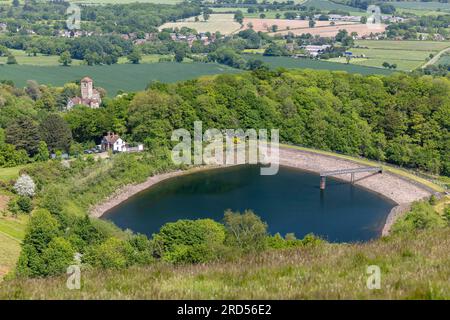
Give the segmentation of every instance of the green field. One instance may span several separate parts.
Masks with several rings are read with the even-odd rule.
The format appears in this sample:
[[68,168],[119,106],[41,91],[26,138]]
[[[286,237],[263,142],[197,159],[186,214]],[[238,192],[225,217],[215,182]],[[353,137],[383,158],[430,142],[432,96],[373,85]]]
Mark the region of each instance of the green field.
[[359,73],[364,75],[371,74],[381,74],[386,75],[392,73],[392,71],[378,68],[366,67],[367,66],[349,65],[340,63],[324,61],[314,60],[315,59],[301,58],[297,59],[288,57],[275,57],[255,55],[244,55],[248,58],[253,57],[262,60],[270,66],[274,68],[280,67],[287,68],[304,68],[320,70],[346,71],[350,73]]
[[0,217],[0,281],[6,273],[13,269],[19,256],[20,252],[20,244],[25,234],[26,225],[28,220],[28,216],[19,216],[18,218],[4,217]]
[[[119,64],[108,66],[88,66],[84,65],[67,67],[59,66],[4,65],[0,67],[0,80],[11,80],[19,87],[25,86],[27,80],[35,80],[39,83],[60,86],[68,82],[77,81],[86,75],[93,78],[97,86],[105,88],[110,96],[115,95],[118,90],[131,91],[143,90],[149,82],[156,80],[163,82],[173,82],[191,79],[205,75],[240,72],[242,71],[218,64],[161,62],[163,63],[145,63],[136,65],[130,64]],[[287,57],[264,57],[257,54],[256,58],[261,59],[272,67],[297,68],[306,68],[324,70],[338,70],[364,74],[390,74],[388,70],[320,61],[307,59],[295,59]]]
[[37,81],[42,84],[50,84],[54,86],[61,86],[68,82],[77,81],[85,76],[89,76],[94,79],[95,85],[105,88],[109,95],[115,95],[118,90],[133,91],[143,90],[149,82],[155,80],[163,82],[172,82],[196,78],[204,75],[208,75],[239,72],[239,70],[233,69],[223,65],[208,63],[188,63],[164,62],[162,63],[134,64],[119,64],[108,66],[85,66],[87,65],[69,67],[57,66],[42,67],[40,66],[30,66],[12,65],[0,66],[0,80],[12,80],[17,86],[22,87],[26,85],[26,81],[31,79]]
[[13,179],[16,179],[19,175],[20,170],[26,167],[25,166],[24,164],[23,166],[19,166],[6,168],[0,168],[0,181],[5,183]]
[[444,3],[435,1],[431,2],[409,1],[404,1],[402,2],[392,2],[388,3],[391,4],[397,8],[409,9],[416,10],[429,10],[436,11],[440,9],[441,10],[450,10],[450,3]]
[[[18,65],[33,65],[48,66],[52,66],[59,65],[59,56],[53,55],[49,55],[37,54],[37,56],[29,56],[24,50],[19,50],[9,49],[9,52],[13,54],[17,61]],[[72,65],[79,65],[83,62],[80,60],[72,60]],[[0,64],[6,64],[7,57],[0,57]]]
[[308,0],[304,2],[303,1],[303,5],[310,7],[313,7],[324,11],[335,10],[340,10],[352,13],[352,14],[356,12],[366,12],[357,8],[325,0]]
[[[59,56],[55,55],[45,55],[39,54],[36,56],[29,56],[24,50],[20,50],[8,49],[15,57],[19,65],[49,66],[60,66],[59,60]],[[160,58],[174,57],[170,55],[165,55],[151,54],[149,55],[142,55],[140,62],[143,63],[154,63],[159,62]],[[130,63],[127,57],[121,57],[117,60],[119,64]],[[72,59],[72,65],[76,66],[84,64],[84,61]],[[0,57],[0,66],[1,64],[5,65],[6,63],[7,57]],[[185,60],[188,62],[188,59]]]
[[450,65],[450,55],[445,55],[441,56],[437,63],[439,66],[439,64],[443,64],[443,65],[445,64]]
[[[354,56],[359,56],[363,55],[366,57],[362,59],[352,59],[350,64],[368,66],[381,68],[384,61],[392,64],[397,64],[397,69],[404,71],[411,71],[423,65],[431,54],[435,55],[442,50],[450,46],[450,42],[418,41],[406,41],[372,40],[359,40],[355,42],[355,48],[350,49]],[[346,59],[344,58],[329,59],[334,62],[346,63]]]
[[140,3],[144,3],[165,4],[176,4],[184,1],[182,0],[71,0],[68,2],[87,4],[125,4],[136,3],[136,2]]

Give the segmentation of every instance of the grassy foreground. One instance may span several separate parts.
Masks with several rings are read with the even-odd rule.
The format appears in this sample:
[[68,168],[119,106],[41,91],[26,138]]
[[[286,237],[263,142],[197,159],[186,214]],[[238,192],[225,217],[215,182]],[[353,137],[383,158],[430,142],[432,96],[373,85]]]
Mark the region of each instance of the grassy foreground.
[[[6,281],[0,287],[0,299],[197,299],[367,299],[450,299],[450,227],[413,234],[394,236],[363,244],[326,244],[282,251],[274,251],[259,255],[248,256],[235,262],[217,263],[176,267],[157,263],[153,266],[115,271],[82,272],[82,289],[69,291],[66,287],[66,276],[43,279]],[[381,269],[381,289],[369,290],[366,285],[368,276],[367,267],[371,265],[378,265]]]

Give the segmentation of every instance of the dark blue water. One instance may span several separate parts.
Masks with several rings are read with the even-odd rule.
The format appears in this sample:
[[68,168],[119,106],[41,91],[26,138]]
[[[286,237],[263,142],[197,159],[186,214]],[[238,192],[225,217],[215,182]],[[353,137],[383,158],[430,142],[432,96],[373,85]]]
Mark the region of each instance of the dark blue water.
[[293,232],[299,239],[309,233],[313,233],[333,242],[366,241],[379,236],[389,212],[394,205],[391,201],[365,189],[333,179],[327,179],[327,188],[323,192],[319,188],[319,176],[295,169],[280,167],[279,174],[272,176],[261,176],[258,166],[241,166],[200,172],[164,181],[134,196],[106,213],[104,217],[111,220],[120,227],[149,235],[158,231],[163,224],[181,219],[211,218],[221,222],[225,209],[240,210],[251,209],[268,224],[270,233],[274,234],[278,232],[283,235]]

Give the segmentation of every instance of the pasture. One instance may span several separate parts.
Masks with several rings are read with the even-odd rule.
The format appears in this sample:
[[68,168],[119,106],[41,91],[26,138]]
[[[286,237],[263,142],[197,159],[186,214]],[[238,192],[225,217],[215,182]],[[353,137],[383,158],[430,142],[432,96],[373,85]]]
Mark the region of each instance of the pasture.
[[[430,56],[430,54],[435,55],[442,50],[450,46],[450,43],[446,42],[422,41],[406,41],[372,40],[360,40],[355,42],[355,47],[350,49],[354,56],[364,56],[365,58],[352,59],[351,64],[375,67],[382,67],[383,62],[387,62],[391,64],[396,64],[398,70],[407,71],[411,71],[423,65]],[[329,61],[345,63],[347,59],[343,58],[334,58]]]
[[172,22],[166,23],[159,27],[159,31],[165,28],[179,28],[186,27],[194,29],[198,32],[209,32],[213,33],[219,31],[221,34],[226,35],[231,34],[237,31],[241,28],[240,24],[234,21],[234,14],[211,14],[210,18],[206,21],[204,21],[203,17],[199,15],[199,21],[195,21],[195,17],[188,18],[182,21]]
[[378,68],[366,67],[368,66],[349,65],[340,63],[317,60],[305,58],[278,57],[255,55],[247,54],[243,57],[249,59],[251,58],[260,59],[271,67],[276,68],[280,67],[289,69],[292,68],[313,69],[318,70],[345,71],[351,73],[357,73],[365,75],[372,74],[376,74],[387,75],[392,73],[392,71]]
[[326,0],[309,0],[305,1],[295,1],[301,3],[305,6],[309,7],[313,7],[322,10],[322,11],[339,10],[351,13],[351,14],[356,15],[360,13],[366,12],[360,9],[342,4],[337,3]]
[[442,55],[436,64],[439,65],[439,64],[446,65],[444,64],[450,65],[450,55],[443,55],[443,57]]
[[[50,66],[59,65],[60,63],[58,62],[59,56],[53,55],[49,55],[37,54],[36,56],[28,55],[25,51],[21,50],[8,49],[11,53],[16,59],[18,64],[23,65],[33,65]],[[72,65],[78,65],[82,63],[82,61],[72,59]],[[6,64],[7,57],[0,57],[0,64]]]

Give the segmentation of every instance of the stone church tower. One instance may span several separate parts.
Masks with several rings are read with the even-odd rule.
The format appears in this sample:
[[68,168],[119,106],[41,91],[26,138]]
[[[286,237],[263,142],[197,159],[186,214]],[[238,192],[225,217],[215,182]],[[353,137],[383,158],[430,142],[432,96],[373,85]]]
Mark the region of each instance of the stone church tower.
[[84,99],[92,99],[93,97],[93,81],[91,78],[87,77],[86,77],[81,80],[81,98]]

